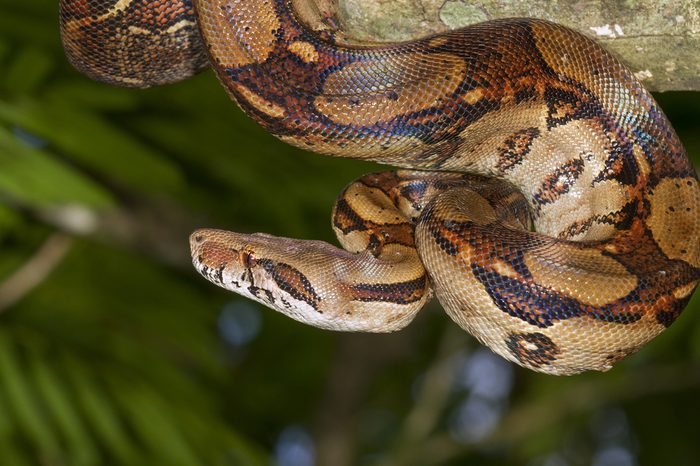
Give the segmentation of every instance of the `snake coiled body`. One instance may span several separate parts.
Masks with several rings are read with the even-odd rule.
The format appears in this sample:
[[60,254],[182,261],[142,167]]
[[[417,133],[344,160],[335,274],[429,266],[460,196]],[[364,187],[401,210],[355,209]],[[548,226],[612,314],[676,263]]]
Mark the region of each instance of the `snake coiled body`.
[[[186,77],[208,61],[233,100],[268,131],[288,143],[325,154],[371,160],[396,166],[403,170],[367,175],[351,183],[337,199],[332,224],[345,251],[321,242],[200,229],[191,236],[192,259],[197,270],[213,283],[251,298],[303,322],[327,329],[382,332],[404,328],[434,293],[454,321],[500,355],[529,369],[552,374],[572,374],[587,370],[606,370],[668,327],[682,312],[700,279],[700,190],[697,176],[665,114],[629,70],[594,41],[570,29],[538,19],[515,19],[492,21],[406,43],[366,44],[342,39],[326,16],[302,0],[201,0],[176,2],[135,0],[62,0],[62,32],[69,59],[90,76],[112,83],[143,87]],[[137,57],[158,56],[164,44],[176,45],[169,58],[146,64]]]

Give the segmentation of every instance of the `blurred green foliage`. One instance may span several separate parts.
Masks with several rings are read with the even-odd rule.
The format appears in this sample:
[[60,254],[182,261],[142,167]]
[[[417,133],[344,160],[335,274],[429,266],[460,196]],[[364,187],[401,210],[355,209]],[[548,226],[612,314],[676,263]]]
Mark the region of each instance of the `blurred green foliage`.
[[[67,245],[47,277],[14,301],[0,302],[0,465],[183,464],[310,464],[292,448],[315,449],[318,464],[529,464],[533,465],[624,464],[700,464],[700,404],[700,321],[697,296],[677,324],[642,351],[610,372],[559,379],[532,373],[493,359],[432,305],[406,331],[392,335],[339,335],[312,329],[240,300],[206,283],[189,266],[187,236],[192,229],[203,226],[330,240],[329,215],[335,196],[346,183],[377,166],[307,154],[278,142],[246,118],[228,99],[210,71],[182,84],[144,91],[118,89],[91,82],[70,68],[63,56],[58,33],[56,0],[0,0],[0,297],[18,270],[41,261],[46,248],[58,237]],[[700,156],[700,92],[658,96],[695,160]],[[485,427],[473,424],[487,413],[493,421]],[[489,380],[501,383],[480,393]]]

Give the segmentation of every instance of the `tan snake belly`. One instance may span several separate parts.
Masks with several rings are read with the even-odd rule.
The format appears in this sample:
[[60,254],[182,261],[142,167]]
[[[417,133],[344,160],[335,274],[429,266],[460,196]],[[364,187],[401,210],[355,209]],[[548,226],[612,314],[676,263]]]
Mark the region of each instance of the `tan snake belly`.
[[62,36],[70,62],[91,77],[114,84],[142,87],[183,79],[209,63],[237,105],[272,134],[289,143],[321,153],[387,163],[405,170],[367,175],[351,183],[338,198],[332,224],[345,251],[321,242],[199,229],[191,236],[192,260],[198,271],[213,283],[256,300],[297,320],[326,329],[381,332],[398,330],[409,323],[434,292],[451,318],[493,351],[525,367],[550,374],[572,374],[587,370],[606,370],[668,327],[683,310],[700,279],[700,190],[697,177],[676,134],[654,100],[627,68],[592,40],[568,28],[541,20],[517,19],[493,21],[405,43],[363,44],[342,39],[327,17],[302,0],[138,0],[61,0]]

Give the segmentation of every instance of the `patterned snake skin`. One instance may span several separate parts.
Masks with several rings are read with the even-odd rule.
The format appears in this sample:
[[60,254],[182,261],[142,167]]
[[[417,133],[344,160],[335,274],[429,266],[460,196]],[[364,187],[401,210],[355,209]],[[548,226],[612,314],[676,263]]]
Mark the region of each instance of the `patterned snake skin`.
[[112,84],[142,87],[183,79],[209,63],[233,100],[272,134],[293,145],[326,154],[377,161],[406,169],[363,176],[349,185],[337,199],[332,224],[345,251],[321,242],[207,230],[196,231],[191,238],[193,264],[206,279],[311,325],[334,330],[389,332],[406,326],[434,292],[452,319],[495,352],[525,367],[550,374],[572,374],[588,370],[606,370],[668,327],[684,309],[700,278],[700,190],[697,177],[676,134],[652,98],[626,67],[592,40],[560,25],[533,19],[496,20],[406,43],[378,44],[351,42],[334,29],[332,15],[306,0],[194,0],[61,0],[62,35],[69,60],[84,74]]

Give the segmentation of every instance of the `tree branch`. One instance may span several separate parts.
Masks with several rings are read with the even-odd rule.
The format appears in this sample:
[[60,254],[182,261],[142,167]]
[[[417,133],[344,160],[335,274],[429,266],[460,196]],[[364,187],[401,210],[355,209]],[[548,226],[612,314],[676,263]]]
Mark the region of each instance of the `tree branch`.
[[682,90],[700,90],[700,4],[695,0],[670,0],[663,2],[652,0],[604,0],[597,2],[578,0],[534,0],[526,2],[511,0],[505,2],[497,0],[340,0],[339,13],[348,36],[376,40],[403,40],[441,31],[457,28],[490,19],[510,17],[538,17],[564,24],[596,38],[629,65],[647,88],[653,91]]
[[71,248],[73,241],[71,237],[59,232],[51,234],[31,258],[2,283],[0,283],[0,312],[3,312],[27,295],[35,288],[40,285],[63,260]]

